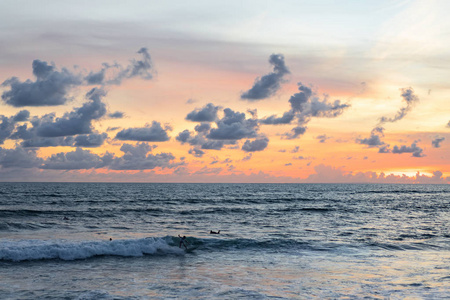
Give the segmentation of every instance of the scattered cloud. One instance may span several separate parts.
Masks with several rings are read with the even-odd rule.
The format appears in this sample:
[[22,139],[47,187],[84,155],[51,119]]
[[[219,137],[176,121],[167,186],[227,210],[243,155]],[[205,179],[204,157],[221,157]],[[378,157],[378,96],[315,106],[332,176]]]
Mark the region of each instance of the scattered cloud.
[[299,82],[298,85],[299,92],[291,96],[289,101],[291,109],[283,114],[280,118],[274,115],[259,120],[261,124],[269,125],[290,124],[295,121],[297,122],[297,126],[292,129],[291,132],[286,133],[282,136],[289,139],[295,139],[304,134],[307,129],[307,125],[313,117],[318,117],[333,118],[342,114],[349,106],[348,104],[343,104],[340,100],[336,100],[330,103],[328,95],[324,95],[323,99],[317,96],[317,94],[313,92],[311,88],[306,86]]
[[423,150],[422,148],[418,147],[417,148],[416,141],[409,146],[404,145],[398,146],[397,145],[393,147],[392,152],[392,153],[397,154],[408,153],[412,153],[412,156],[415,157],[424,157]]
[[264,138],[258,139],[252,140],[254,141],[246,140],[245,142],[243,146],[242,145],[242,150],[249,152],[261,151],[265,149],[268,145],[269,139],[265,137]]
[[406,104],[406,106],[400,109],[397,113],[393,118],[384,117],[384,116],[380,118],[380,124],[388,122],[395,122],[404,118],[406,115],[419,100],[419,98],[414,94],[414,90],[410,87],[408,88],[402,88],[401,91],[401,96],[404,101]]
[[432,147],[436,148],[440,148],[441,147],[441,143],[446,139],[444,137],[440,137],[436,136],[434,140],[432,140]]
[[257,119],[246,119],[245,113],[236,112],[228,108],[224,109],[224,117],[216,122],[217,128],[212,128],[206,136],[208,139],[219,140],[237,140],[245,138],[254,138],[258,136],[257,132],[259,128]]
[[148,123],[145,127],[139,128],[132,128],[124,129],[117,133],[115,139],[121,140],[142,141],[162,142],[167,141],[170,139],[167,133],[167,129],[162,128],[161,124],[159,122],[153,121],[151,127]]
[[116,112],[108,114],[108,118],[109,117],[113,119],[120,119],[124,117],[124,113],[119,111],[116,111]]
[[289,69],[285,66],[284,57],[282,54],[272,54],[269,59],[269,63],[273,66],[273,72],[256,79],[252,88],[245,92],[241,94],[241,99],[245,100],[254,101],[264,99],[274,95],[280,88],[282,83],[284,82],[284,76],[290,73]]
[[36,149],[26,149],[21,147],[17,147],[14,149],[5,149],[0,147],[0,165],[2,169],[15,168],[26,168],[24,169],[34,168],[40,166],[44,159],[37,157]]
[[326,141],[327,140],[332,138],[330,137],[329,137],[325,134],[321,135],[320,135],[315,138],[318,139],[320,143],[325,143]]
[[120,150],[125,154],[121,157],[117,157],[111,160],[111,162],[108,167],[113,170],[144,170],[153,169],[158,167],[165,168],[175,168],[181,164],[171,162],[176,158],[170,153],[161,153],[153,155],[148,153],[154,148],[146,143],[139,143],[135,145],[127,144],[123,144]]
[[65,170],[77,170],[97,168],[101,168],[105,167],[108,163],[112,155],[108,153],[102,157],[96,154],[92,153],[88,150],[84,150],[80,148],[76,148],[76,150],[71,152],[54,154],[45,160],[40,167],[42,169]]
[[206,106],[201,109],[196,109],[188,114],[185,119],[188,120],[195,122],[211,122],[215,121],[217,117],[217,113],[219,109],[219,106],[216,106],[209,102]]
[[10,89],[3,92],[2,99],[6,104],[16,107],[33,106],[51,106],[64,104],[72,98],[67,95],[71,88],[82,84],[82,79],[80,75],[73,74],[72,72],[65,68],[59,71],[55,66],[43,61],[37,59],[32,62],[33,75],[37,78],[33,81],[29,79],[23,82],[16,77],[12,77],[6,80],[2,84],[3,87],[7,87]]
[[0,115],[0,145],[2,145],[6,139],[10,138],[18,122],[22,122],[28,120],[30,114],[28,111],[24,110],[18,113],[14,116],[10,117],[7,117],[3,115]]

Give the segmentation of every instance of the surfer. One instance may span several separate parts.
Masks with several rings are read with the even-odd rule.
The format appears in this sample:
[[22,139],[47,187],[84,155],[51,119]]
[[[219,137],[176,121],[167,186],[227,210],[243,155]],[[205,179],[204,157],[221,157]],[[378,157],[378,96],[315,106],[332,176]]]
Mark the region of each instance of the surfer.
[[187,251],[187,247],[186,243],[188,243],[186,239],[186,236],[181,237],[179,234],[178,236],[180,239],[179,247],[180,249],[182,245],[184,246]]
[[220,234],[220,230],[216,231],[218,232],[212,230],[211,229],[210,234]]

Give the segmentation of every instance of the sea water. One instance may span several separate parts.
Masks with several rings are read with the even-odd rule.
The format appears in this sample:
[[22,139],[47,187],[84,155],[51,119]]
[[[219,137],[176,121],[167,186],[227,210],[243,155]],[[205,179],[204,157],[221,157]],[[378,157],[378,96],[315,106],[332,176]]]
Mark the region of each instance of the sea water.
[[[155,184],[77,183],[0,183],[0,299],[316,299],[444,299],[450,296],[450,187],[446,185],[286,184]],[[189,251],[179,247],[179,235],[186,235]],[[220,234],[210,234],[211,230],[220,230]]]

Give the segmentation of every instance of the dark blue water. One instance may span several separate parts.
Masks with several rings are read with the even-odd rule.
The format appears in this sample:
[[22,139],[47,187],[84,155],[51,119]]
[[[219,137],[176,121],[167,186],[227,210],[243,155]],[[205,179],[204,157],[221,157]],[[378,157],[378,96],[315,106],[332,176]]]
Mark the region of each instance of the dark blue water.
[[[278,184],[124,184],[92,183],[0,183],[0,299],[66,298],[71,299],[163,299],[171,298],[203,299],[330,298],[445,298],[450,292],[450,189],[448,185]],[[188,236],[189,252],[179,248],[178,234]],[[222,230],[218,236],[209,234],[210,230]]]

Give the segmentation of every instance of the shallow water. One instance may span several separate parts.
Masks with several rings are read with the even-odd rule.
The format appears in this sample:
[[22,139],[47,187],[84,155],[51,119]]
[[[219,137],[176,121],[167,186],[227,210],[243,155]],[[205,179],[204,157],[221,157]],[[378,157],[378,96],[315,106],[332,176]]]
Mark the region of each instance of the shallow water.
[[[397,299],[409,298],[441,299],[450,294],[450,188],[446,185],[409,185],[251,184],[154,184],[0,183],[0,299],[66,298],[71,299],[200,299],[229,299],[347,298]],[[192,251],[186,252],[178,247],[178,234],[187,235]],[[221,235],[210,235],[208,231],[221,229]]]

